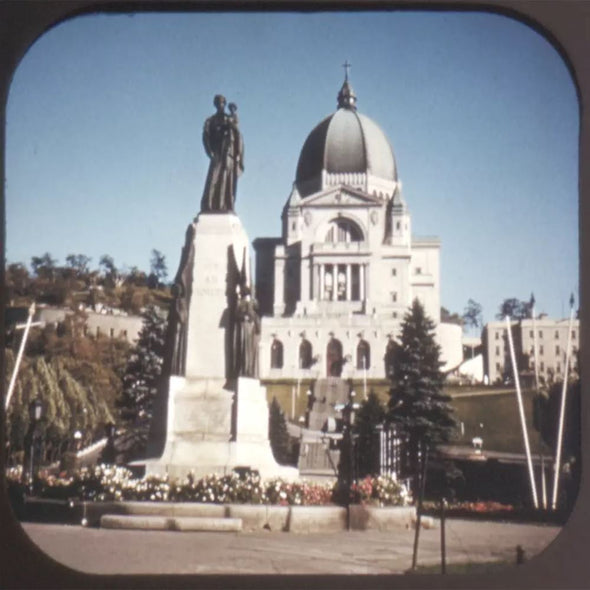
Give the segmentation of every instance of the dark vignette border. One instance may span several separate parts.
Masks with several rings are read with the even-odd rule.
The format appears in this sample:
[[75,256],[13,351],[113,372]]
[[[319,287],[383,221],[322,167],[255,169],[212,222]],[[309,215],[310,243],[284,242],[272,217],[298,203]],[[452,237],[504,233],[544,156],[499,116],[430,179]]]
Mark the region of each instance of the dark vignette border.
[[[5,160],[4,156],[6,103],[12,75],[28,48],[47,30],[72,17],[98,13],[262,11],[294,11],[299,12],[427,10],[431,11],[492,12],[519,20],[544,36],[560,54],[569,70],[577,90],[580,112],[579,187],[580,300],[582,355],[582,479],[577,503],[570,518],[557,538],[535,561],[504,573],[482,576],[460,575],[437,576],[251,576],[207,575],[203,576],[91,575],[74,571],[49,558],[34,545],[15,519],[10,508],[4,483],[4,406],[0,403],[0,532],[0,587],[7,588],[329,588],[577,588],[587,587],[590,571],[587,549],[590,544],[590,485],[587,478],[590,468],[590,415],[587,402],[590,364],[585,343],[590,341],[589,327],[586,320],[589,287],[587,270],[590,266],[590,230],[585,233],[590,219],[590,167],[583,166],[590,156],[590,126],[587,113],[590,100],[590,61],[587,57],[590,49],[590,3],[573,0],[501,0],[482,2],[470,0],[382,0],[306,0],[302,1],[210,0],[2,0],[0,4],[0,156],[0,257],[0,287],[4,285],[4,251],[5,221],[4,196]],[[4,314],[5,290],[0,288],[0,314]],[[0,383],[4,383],[4,360],[2,356],[0,368]],[[0,330],[0,346],[4,349],[4,333]]]

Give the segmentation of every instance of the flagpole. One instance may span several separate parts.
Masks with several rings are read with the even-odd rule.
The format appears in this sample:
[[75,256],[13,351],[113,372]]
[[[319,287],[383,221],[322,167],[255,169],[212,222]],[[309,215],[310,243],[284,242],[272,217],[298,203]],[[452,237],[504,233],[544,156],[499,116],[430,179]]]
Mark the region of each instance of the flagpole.
[[568,375],[571,344],[571,335],[573,322],[574,306],[574,298],[572,293],[570,300],[570,313],[566,354],[565,368],[564,372],[562,388],[558,431],[556,455],[554,469],[554,481],[552,501],[552,509],[555,510],[557,505],[557,500],[562,447],[564,419],[566,402]]
[[541,474],[542,496],[542,501],[543,509],[546,510],[547,508],[547,491],[546,480],[545,467],[544,456],[545,455],[541,454]]
[[508,335],[511,358],[516,389],[518,405],[522,429],[528,468],[531,488],[533,499],[534,507],[538,509],[538,503],[536,485],[534,475],[527,431],[524,411],[516,362],[513,341],[512,337],[510,320],[509,316],[506,316],[507,331]]
[[14,367],[10,383],[7,392],[5,404],[5,410],[8,409],[20,364],[22,359],[23,353],[35,310],[35,303],[33,302],[29,308],[28,312],[28,316],[23,335]]

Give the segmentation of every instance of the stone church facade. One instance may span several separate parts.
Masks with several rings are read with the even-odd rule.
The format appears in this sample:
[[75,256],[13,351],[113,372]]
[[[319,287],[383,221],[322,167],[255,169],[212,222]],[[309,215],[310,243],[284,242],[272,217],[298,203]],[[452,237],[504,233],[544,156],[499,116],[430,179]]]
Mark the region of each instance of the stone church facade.
[[385,379],[389,372],[393,343],[399,335],[402,318],[416,297],[436,324],[436,336],[441,348],[446,371],[458,366],[462,360],[461,327],[440,322],[440,241],[436,237],[414,237],[411,232],[411,216],[402,192],[394,155],[389,140],[377,124],[357,110],[354,91],[347,78],[339,92],[337,110],[318,124],[307,137],[300,154],[294,185],[282,212],[282,235],[278,238],[258,238],[253,242],[256,253],[256,294],[262,317],[259,358],[261,379],[313,379],[331,376],[358,379]]

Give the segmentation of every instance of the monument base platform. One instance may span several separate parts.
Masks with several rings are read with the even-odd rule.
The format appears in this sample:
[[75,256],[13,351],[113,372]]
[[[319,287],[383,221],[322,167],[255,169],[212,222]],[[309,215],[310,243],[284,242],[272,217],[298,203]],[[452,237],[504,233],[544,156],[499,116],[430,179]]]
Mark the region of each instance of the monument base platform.
[[185,478],[190,471],[197,478],[216,473],[222,475],[229,474],[237,467],[257,470],[263,478],[282,477],[292,481],[299,477],[297,468],[278,465],[274,459],[268,437],[268,408],[265,389],[257,379],[239,378],[235,384],[228,384],[218,379],[187,378],[174,376],[170,378],[168,406],[166,443],[162,455],[158,458],[134,462],[135,465],[145,465],[145,475],[169,476],[173,478]]

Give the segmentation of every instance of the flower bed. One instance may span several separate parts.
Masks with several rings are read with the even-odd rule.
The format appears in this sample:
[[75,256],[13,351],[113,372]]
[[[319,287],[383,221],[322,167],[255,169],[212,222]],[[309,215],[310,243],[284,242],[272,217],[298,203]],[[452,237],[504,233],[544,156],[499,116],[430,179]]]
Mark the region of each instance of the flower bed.
[[[448,504],[445,510],[446,517],[467,519],[518,522],[535,522],[559,524],[564,524],[567,516],[562,509],[556,511],[537,509],[530,507],[515,506],[492,501],[463,501]],[[423,513],[436,518],[440,517],[440,503],[426,500],[423,505]]]
[[[36,484],[37,495],[44,498],[68,500],[75,499],[100,502],[113,501],[151,501],[190,502],[224,504],[246,504],[296,506],[319,506],[342,502],[342,494],[337,485],[313,483],[305,481],[291,482],[278,478],[264,480],[256,473],[219,475],[213,474],[197,479],[190,473],[182,480],[149,476],[142,479],[134,479],[131,472],[123,467],[100,465],[93,468],[83,468],[71,476],[41,475]],[[405,486],[391,477],[380,476],[366,478],[352,485],[350,502],[383,506],[405,506],[411,501]],[[16,467],[6,471],[8,481],[14,486],[20,485],[21,473]]]

